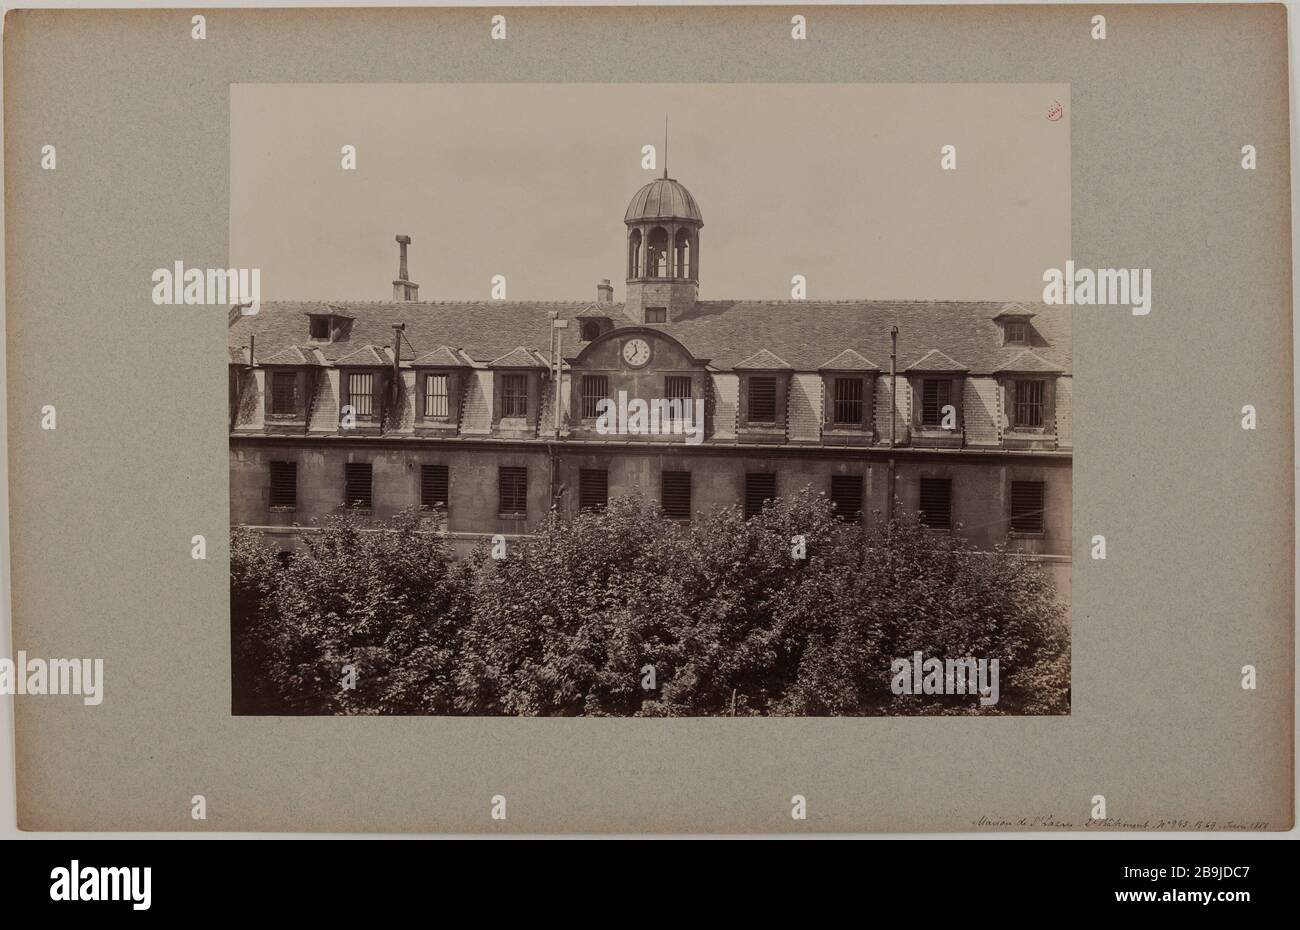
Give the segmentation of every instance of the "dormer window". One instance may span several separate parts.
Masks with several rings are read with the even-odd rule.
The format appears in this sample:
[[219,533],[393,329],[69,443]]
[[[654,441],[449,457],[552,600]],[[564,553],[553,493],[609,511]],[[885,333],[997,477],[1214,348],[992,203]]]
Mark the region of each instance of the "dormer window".
[[765,376],[751,375],[748,384],[748,423],[775,423],[776,415],[777,379],[773,376]]
[[599,323],[593,320],[590,320],[583,323],[581,327],[581,337],[583,341],[589,342],[599,337],[601,333],[601,328]]
[[1034,314],[1017,305],[994,316],[993,321],[1000,326],[1002,335],[1002,346],[1029,346],[1031,339],[1030,321]]
[[1013,383],[1013,391],[1014,403],[1012,407],[1011,425],[1012,429],[1038,429],[1044,426],[1046,419],[1045,413],[1046,381],[1042,379],[1016,379]]
[[527,416],[528,390],[528,376],[524,374],[507,374],[502,376],[501,416],[505,418]]
[[359,417],[368,417],[373,415],[374,385],[374,375],[369,372],[355,372],[347,374],[348,397],[355,413]]
[[340,311],[335,312],[308,313],[308,335],[309,341],[326,343],[343,342],[348,340],[353,319],[349,314]]
[[956,406],[951,400],[953,393],[953,380],[946,378],[925,378],[922,382],[922,391],[921,426],[935,428],[942,428],[946,416],[955,421]]
[[297,413],[297,391],[298,373],[294,371],[278,371],[271,372],[272,387],[271,414],[278,416],[291,416]]
[[424,408],[424,416],[428,418],[445,419],[449,416],[449,380],[447,374],[437,373],[427,375],[425,379]]

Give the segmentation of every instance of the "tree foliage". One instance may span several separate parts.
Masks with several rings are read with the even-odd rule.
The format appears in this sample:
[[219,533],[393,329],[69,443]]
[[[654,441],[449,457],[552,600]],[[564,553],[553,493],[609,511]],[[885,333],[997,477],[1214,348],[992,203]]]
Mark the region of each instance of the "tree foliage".
[[[685,524],[662,518],[654,502],[620,498],[601,511],[545,518],[531,537],[512,542],[504,559],[493,559],[486,544],[464,561],[455,561],[443,538],[410,513],[374,528],[347,514],[333,519],[291,556],[278,558],[249,531],[235,529],[232,541],[232,607],[237,711],[259,713],[393,713],[541,715],[830,715],[936,713],[1068,713],[1069,704],[1069,640],[1066,611],[1038,565],[1008,552],[971,550],[954,534],[930,532],[910,516],[871,526],[838,520],[826,496],[805,489],[746,519],[738,507],[716,509]],[[997,657],[1000,665],[1000,701],[982,708],[975,696],[899,696],[890,691],[890,662],[920,652],[927,658]],[[355,669],[355,688],[342,686],[345,665]]]

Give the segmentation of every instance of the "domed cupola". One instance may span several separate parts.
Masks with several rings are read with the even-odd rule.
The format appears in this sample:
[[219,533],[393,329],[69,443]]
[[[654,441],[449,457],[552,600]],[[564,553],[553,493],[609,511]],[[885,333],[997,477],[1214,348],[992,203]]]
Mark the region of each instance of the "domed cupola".
[[699,274],[699,232],[703,224],[702,214],[693,196],[680,182],[668,177],[649,182],[636,192],[627,209],[624,220],[627,227],[627,289],[626,314],[635,321],[642,323],[666,323],[678,318],[693,307],[697,298]]

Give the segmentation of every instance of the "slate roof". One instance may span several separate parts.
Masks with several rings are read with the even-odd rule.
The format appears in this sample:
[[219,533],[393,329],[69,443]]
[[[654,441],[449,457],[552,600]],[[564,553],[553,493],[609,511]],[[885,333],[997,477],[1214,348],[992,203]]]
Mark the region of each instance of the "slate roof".
[[306,365],[317,366],[324,365],[325,361],[321,354],[312,347],[301,347],[292,345],[285,347],[270,355],[260,353],[256,360],[258,365],[267,366],[275,365],[296,366],[302,366]]
[[821,366],[821,370],[840,371],[880,371],[879,367],[856,351],[852,349],[846,349],[838,355]]
[[[898,367],[902,371],[936,349],[967,366],[974,375],[999,371],[1026,349],[1023,345],[1004,346],[996,314],[1027,306],[1005,302],[903,301],[704,301],[698,302],[690,313],[670,323],[645,325],[673,336],[698,358],[710,359],[713,368],[728,371],[766,347],[798,371],[815,372],[849,348],[868,359],[889,359],[891,326],[899,326]],[[572,320],[592,307],[590,299],[570,302],[472,301],[414,302],[316,301],[262,302],[259,314],[239,317],[228,329],[229,347],[245,346],[255,334],[259,362],[280,350],[307,341],[306,313],[348,313],[355,317],[345,340],[313,346],[328,361],[343,358],[365,345],[391,346],[394,324],[406,323],[401,352],[404,363],[443,346],[457,346],[472,360],[486,365],[523,345],[534,350],[543,365],[548,361],[551,311]],[[1067,373],[1071,370],[1070,307],[1034,304],[1029,346],[1035,354]],[[619,329],[636,325],[626,318],[621,302],[599,305]],[[564,355],[574,358],[582,346],[571,329],[564,331]]]
[[523,346],[519,346],[509,352],[491,361],[491,367],[498,368],[548,368],[548,362],[542,355]]
[[387,346],[380,347],[367,344],[353,352],[334,361],[335,366],[385,367],[392,364],[392,358]]
[[1014,358],[1000,366],[996,371],[1016,373],[1062,373],[1062,368],[1048,361],[1029,349],[1024,349]]
[[472,361],[464,357],[462,353],[457,349],[445,345],[415,358],[411,363],[414,368],[422,366],[443,368],[450,367],[468,367],[472,366]]
[[733,366],[737,370],[789,370],[792,366],[767,349],[763,349]]
[[904,371],[927,372],[964,372],[971,371],[968,367],[959,363],[941,351],[933,349],[904,369]]

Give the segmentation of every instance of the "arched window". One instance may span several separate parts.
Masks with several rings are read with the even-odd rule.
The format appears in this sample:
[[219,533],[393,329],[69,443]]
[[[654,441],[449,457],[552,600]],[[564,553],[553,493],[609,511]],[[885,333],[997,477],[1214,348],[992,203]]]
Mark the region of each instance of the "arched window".
[[666,230],[661,227],[656,227],[650,232],[648,240],[647,271],[647,277],[664,278],[669,277],[670,271],[669,260],[670,262],[668,235]]
[[599,337],[600,333],[600,324],[594,321],[587,321],[582,324],[581,333],[583,341],[589,342]]
[[675,278],[691,278],[690,269],[691,249],[689,232],[684,229],[678,231],[675,242]]
[[633,279],[640,277],[640,257],[642,241],[642,235],[640,230],[634,229],[631,233],[629,237],[628,278]]

